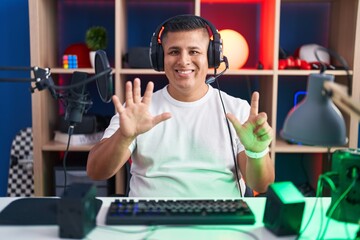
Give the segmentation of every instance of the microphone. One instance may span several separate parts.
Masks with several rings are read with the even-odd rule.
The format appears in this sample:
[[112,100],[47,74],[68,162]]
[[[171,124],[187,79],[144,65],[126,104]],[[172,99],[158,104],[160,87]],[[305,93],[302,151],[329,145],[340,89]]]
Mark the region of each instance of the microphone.
[[114,86],[113,79],[111,73],[111,68],[105,51],[101,50],[97,50],[99,51],[96,51],[95,60],[95,74],[97,75],[106,71],[110,72],[108,74],[104,74],[100,76],[96,79],[96,83],[98,91],[99,94],[102,101],[106,103],[110,102],[111,98],[114,94]]
[[[86,84],[83,84],[78,87],[70,89],[65,99],[66,106],[65,119],[67,121],[72,125],[82,122],[83,113],[87,111],[91,106],[92,102],[89,98],[89,94],[86,90]],[[72,76],[71,83],[72,85],[83,82],[87,79],[87,73],[75,71]]]
[[206,79],[205,83],[207,84],[211,84],[212,83],[219,77],[224,74],[229,67],[229,65],[228,60],[226,56],[223,56],[223,61],[225,64],[225,69],[221,72],[218,74],[214,76],[212,76]]

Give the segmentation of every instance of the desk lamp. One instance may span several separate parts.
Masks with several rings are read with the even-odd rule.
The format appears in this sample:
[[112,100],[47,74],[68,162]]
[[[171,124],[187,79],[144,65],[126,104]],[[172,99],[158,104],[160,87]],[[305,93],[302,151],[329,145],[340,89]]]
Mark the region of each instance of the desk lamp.
[[[326,65],[322,65],[322,71],[318,74],[310,74],[308,81],[307,90],[308,94],[303,101],[289,112],[285,120],[283,128],[280,133],[281,137],[291,142],[310,145],[330,147],[335,146],[345,145],[347,142],[345,122],[339,110],[334,103],[347,113],[360,120],[360,102],[356,102],[350,96],[350,92],[351,80],[347,65],[344,59],[336,55],[338,59],[343,65],[347,73],[349,84],[349,89],[343,86],[334,82],[334,76],[324,73]],[[335,151],[333,157],[332,172],[326,173],[332,175],[332,180],[336,188],[332,189],[332,203],[326,214],[331,218],[347,222],[357,222],[360,218],[360,199],[357,192],[360,186],[360,149],[345,149]],[[315,52],[315,56],[317,50],[327,51],[331,54],[335,54],[324,48],[318,48]]]
[[[345,121],[341,113],[334,103],[335,103],[344,111],[360,119],[360,103],[355,101],[349,96],[351,93],[351,79],[346,61],[342,57],[326,48],[320,47],[315,50],[315,55],[321,65],[321,69],[320,73],[310,74],[307,87],[307,95],[301,103],[291,109],[286,118],[282,129],[280,133],[281,137],[293,143],[298,143],[307,145],[322,146],[328,147],[345,145],[347,142]],[[340,84],[334,83],[334,76],[329,74],[325,74],[326,66],[319,58],[317,51],[325,51],[335,56],[342,64],[347,73],[348,81],[348,89]]]
[[288,114],[286,118],[280,136],[293,143],[299,143],[307,145],[325,146],[327,147],[345,145],[347,142],[345,121],[339,110],[331,100],[330,96],[327,94],[323,94],[323,87],[325,82],[329,82],[333,83],[334,79],[334,75],[322,74],[312,74],[309,76],[307,88],[307,95],[302,102],[295,106]]

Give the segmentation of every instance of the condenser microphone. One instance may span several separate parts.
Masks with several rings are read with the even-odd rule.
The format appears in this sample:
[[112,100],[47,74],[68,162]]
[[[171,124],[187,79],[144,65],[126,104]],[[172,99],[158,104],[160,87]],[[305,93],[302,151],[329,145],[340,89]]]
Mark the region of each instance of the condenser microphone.
[[[66,108],[65,116],[65,120],[69,122],[70,125],[74,125],[82,122],[82,118],[84,113],[89,109],[93,102],[89,98],[89,94],[86,89],[86,84],[83,84],[78,87],[69,89],[68,93],[65,98]],[[75,71],[72,76],[71,83],[72,85],[77,84],[83,82],[87,79],[87,73]]]
[[221,72],[220,73],[210,77],[208,79],[207,78],[205,82],[206,84],[210,84],[212,83],[219,77],[224,74],[229,67],[229,64],[226,56],[223,56],[223,61],[225,64],[225,69]]
[[101,50],[97,50],[99,51],[96,51],[95,60],[95,74],[97,75],[106,71],[110,72],[108,74],[104,74],[99,77],[96,79],[96,83],[99,94],[102,101],[107,103],[110,102],[111,98],[114,94],[114,87],[113,78],[111,72],[111,68],[105,51]]

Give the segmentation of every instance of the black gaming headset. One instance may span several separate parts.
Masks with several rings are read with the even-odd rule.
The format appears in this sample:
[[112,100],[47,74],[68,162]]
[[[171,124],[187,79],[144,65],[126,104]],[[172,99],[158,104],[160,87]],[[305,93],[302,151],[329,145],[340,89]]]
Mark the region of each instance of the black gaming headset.
[[164,53],[161,41],[161,35],[163,31],[164,25],[175,18],[181,16],[191,16],[200,19],[205,22],[210,29],[213,37],[210,41],[207,54],[208,60],[208,67],[217,69],[223,60],[223,53],[222,40],[220,35],[214,25],[205,19],[201,17],[194,15],[180,15],[168,19],[158,26],[152,36],[150,44],[150,52],[149,52],[151,64],[154,70],[159,71],[164,71]]

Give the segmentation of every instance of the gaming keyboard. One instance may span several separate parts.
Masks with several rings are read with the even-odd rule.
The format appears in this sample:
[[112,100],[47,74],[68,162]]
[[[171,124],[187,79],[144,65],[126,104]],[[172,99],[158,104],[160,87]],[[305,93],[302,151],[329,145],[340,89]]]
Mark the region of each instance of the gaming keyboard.
[[176,200],[140,200],[116,199],[111,203],[106,216],[106,224],[109,225],[190,225],[227,224],[255,224],[255,216],[245,201],[240,199],[234,200]]

